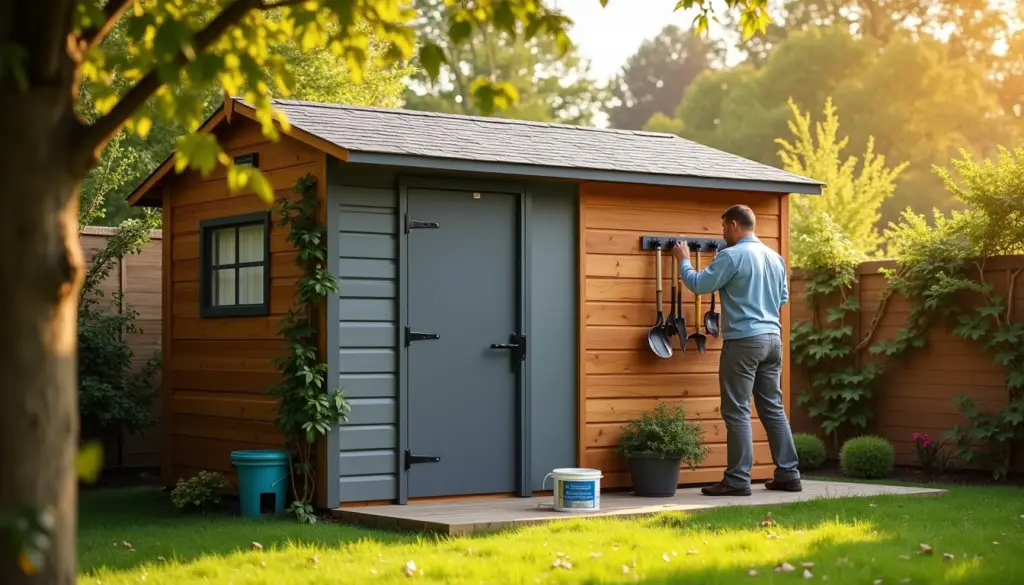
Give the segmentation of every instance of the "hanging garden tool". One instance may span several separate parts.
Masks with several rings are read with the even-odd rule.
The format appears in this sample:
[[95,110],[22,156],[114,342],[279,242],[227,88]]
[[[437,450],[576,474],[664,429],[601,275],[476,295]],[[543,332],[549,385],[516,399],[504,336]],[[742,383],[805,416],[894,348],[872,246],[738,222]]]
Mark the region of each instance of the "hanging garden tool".
[[[679,263],[673,257],[673,289],[674,301],[679,310],[674,317],[670,316],[670,320],[674,322],[674,329],[678,332],[680,349],[682,353],[686,353],[687,333],[682,298],[682,292],[683,286],[681,278],[681,271]],[[679,245],[686,245],[684,241],[679,241]]]
[[[694,341],[699,353],[704,354],[706,351],[706,336],[700,332],[701,321],[696,316],[700,315],[701,299],[699,294],[695,294],[695,331],[687,338]],[[689,249],[695,254],[696,269],[699,273],[700,267],[700,253],[701,243],[697,241],[688,242]]]
[[[678,335],[682,338],[685,338],[685,329],[679,329],[677,326],[677,295],[678,291],[677,286],[677,276],[678,268],[673,257],[673,265],[670,298],[670,311],[667,322],[665,324],[665,330],[666,336],[669,340],[673,336]],[[674,240],[670,240],[668,248],[671,249],[674,244]],[[680,304],[679,311],[681,312],[682,308]]]
[[[706,333],[713,337],[718,338],[720,334],[720,316],[716,309],[715,291],[711,292],[711,301],[710,310],[703,316],[703,321]],[[712,251],[717,251],[718,245],[718,241],[709,241],[708,248]]]
[[668,358],[672,356],[672,349],[667,338],[663,310],[662,269],[662,259],[661,255],[662,245],[660,240],[655,243],[656,257],[656,286],[657,320],[655,324],[650,330],[648,336],[649,345],[654,353],[661,358]]

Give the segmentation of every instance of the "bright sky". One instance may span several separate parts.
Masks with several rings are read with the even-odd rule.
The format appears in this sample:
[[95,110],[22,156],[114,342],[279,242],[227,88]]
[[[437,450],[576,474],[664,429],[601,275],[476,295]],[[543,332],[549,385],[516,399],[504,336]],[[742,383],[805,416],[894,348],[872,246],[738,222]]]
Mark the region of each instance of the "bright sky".
[[607,7],[601,8],[599,0],[550,0],[550,6],[560,9],[575,22],[570,36],[584,58],[591,60],[592,75],[599,80],[604,80],[615,74],[646,39],[654,36],[667,25],[674,24],[683,28],[690,28],[695,11],[673,11],[677,0],[610,0]]

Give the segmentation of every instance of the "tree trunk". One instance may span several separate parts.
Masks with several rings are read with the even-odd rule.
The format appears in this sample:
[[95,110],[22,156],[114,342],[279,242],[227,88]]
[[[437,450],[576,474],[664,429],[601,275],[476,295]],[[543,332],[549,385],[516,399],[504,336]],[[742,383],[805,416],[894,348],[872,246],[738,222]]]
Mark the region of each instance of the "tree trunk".
[[0,353],[0,518],[7,520],[36,505],[53,519],[52,533],[35,576],[22,560],[10,537],[0,542],[0,584],[13,585],[40,583],[70,585],[76,581],[77,481],[75,463],[78,439],[77,363],[77,297],[85,265],[77,232],[77,195],[85,165],[75,163],[70,147],[76,123],[71,111],[73,90],[42,84],[23,94],[9,88],[0,88],[0,204],[0,331],[5,342]]

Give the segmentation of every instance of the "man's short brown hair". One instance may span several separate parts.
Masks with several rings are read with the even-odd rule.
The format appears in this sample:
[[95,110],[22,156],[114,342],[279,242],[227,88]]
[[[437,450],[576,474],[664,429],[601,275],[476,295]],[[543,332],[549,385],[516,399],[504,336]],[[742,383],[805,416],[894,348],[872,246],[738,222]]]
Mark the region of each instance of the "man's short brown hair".
[[722,219],[726,221],[735,221],[741,227],[750,230],[754,230],[756,223],[756,218],[754,212],[747,205],[735,205],[731,207],[722,215]]

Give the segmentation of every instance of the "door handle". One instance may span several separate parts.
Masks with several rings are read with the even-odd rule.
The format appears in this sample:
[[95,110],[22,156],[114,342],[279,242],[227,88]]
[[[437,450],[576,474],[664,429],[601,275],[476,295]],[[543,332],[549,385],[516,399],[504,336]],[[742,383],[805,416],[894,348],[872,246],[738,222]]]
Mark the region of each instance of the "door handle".
[[513,349],[521,347],[519,344],[511,343],[496,343],[489,346],[493,349]]

